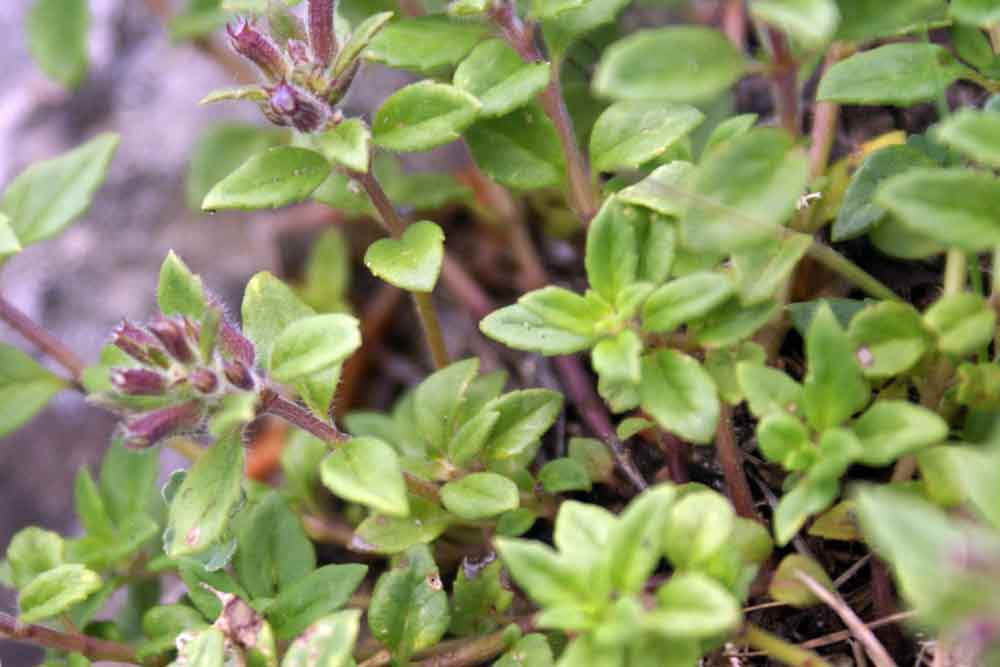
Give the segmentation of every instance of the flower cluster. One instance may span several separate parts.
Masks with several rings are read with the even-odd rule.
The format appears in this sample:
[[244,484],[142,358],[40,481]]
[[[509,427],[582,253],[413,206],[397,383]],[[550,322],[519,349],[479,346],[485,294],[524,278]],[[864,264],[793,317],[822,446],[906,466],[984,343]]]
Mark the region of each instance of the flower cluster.
[[255,21],[245,19],[227,28],[231,44],[235,51],[253,63],[263,76],[265,82],[250,97],[256,101],[267,118],[276,125],[293,127],[302,132],[317,132],[339,123],[343,116],[336,106],[348,89],[360,66],[359,53],[342,52],[334,30],[335,0],[308,0],[308,19],[305,24],[288,10],[274,10],[280,13],[269,19],[270,34],[261,31]]
[[131,414],[124,421],[124,442],[132,448],[148,447],[169,436],[195,429],[202,425],[209,412],[227,396],[238,393],[255,392],[259,384],[254,368],[256,354],[252,343],[216,309],[209,307],[200,322],[186,316],[158,316],[144,327],[125,320],[114,330],[112,343],[140,365],[132,367],[111,369],[111,382],[115,394],[111,400],[130,407],[129,397],[160,397],[163,403],[154,409]]

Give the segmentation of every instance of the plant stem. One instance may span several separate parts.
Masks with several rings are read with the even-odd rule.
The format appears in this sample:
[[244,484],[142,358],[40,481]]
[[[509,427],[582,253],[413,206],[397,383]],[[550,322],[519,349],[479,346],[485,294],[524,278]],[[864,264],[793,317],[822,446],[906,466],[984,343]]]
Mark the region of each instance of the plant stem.
[[807,255],[844,277],[871,296],[880,299],[894,301],[901,301],[899,297],[889,288],[870,274],[828,246],[818,241],[814,241],[807,251]]
[[[586,225],[596,214],[600,204],[600,198],[594,184],[589,165],[577,142],[572,123],[563,97],[560,78],[561,68],[558,59],[553,59],[550,65],[550,78],[547,86],[538,97],[546,114],[553,123],[559,137],[567,168],[570,206]],[[535,42],[535,25],[531,23],[526,25],[518,16],[511,0],[496,0],[488,12],[501,31],[505,39],[518,53],[525,62],[543,62],[545,58]]]
[[765,653],[776,660],[792,667],[829,667],[829,663],[813,652],[793,645],[770,633],[756,626],[747,624],[743,634],[743,640],[752,647]]
[[[836,134],[836,129],[839,118],[840,105],[834,102],[822,101],[816,101],[814,108],[811,136],[810,157],[810,180],[814,180],[823,174],[826,170]],[[848,55],[851,51],[850,47],[839,42],[831,45],[824,60],[824,71],[830,69],[834,64]]]
[[648,485],[619,439],[612,424],[605,408],[593,389],[593,383],[586,375],[578,358],[573,356],[559,356],[553,360],[562,381],[562,385],[584,422],[597,436],[607,444],[620,469],[638,491],[646,490]]
[[[486,662],[503,652],[506,647],[504,639],[505,631],[501,630],[491,634],[442,642],[431,648],[416,654],[413,664],[423,667],[458,667],[466,665],[476,665]],[[382,667],[391,663],[392,655],[388,650],[383,650],[363,662],[359,663],[359,667]],[[520,617],[511,622],[521,627],[522,632],[531,632],[534,628],[534,617]]]
[[964,251],[952,249],[947,252],[945,269],[943,281],[944,296],[952,296],[961,293],[965,288],[967,273],[967,257]]
[[771,76],[773,96],[775,101],[776,111],[781,126],[793,137],[798,137],[800,133],[799,112],[799,98],[797,80],[797,64],[789,48],[786,37],[779,31],[769,27],[766,32],[771,46],[772,64]]
[[123,663],[140,664],[135,652],[130,646],[122,643],[100,639],[72,632],[60,632],[37,624],[22,624],[12,615],[0,611],[0,637],[13,641],[31,644],[47,648],[79,653],[93,661],[107,661]]
[[57,339],[44,328],[32,320],[4,297],[0,295],[0,318],[46,355],[60,365],[70,374],[72,381],[76,388],[82,390],[81,380],[86,364],[70,349],[61,341]]
[[815,596],[821,600],[835,612],[865,649],[871,659],[877,667],[896,667],[896,664],[873,633],[839,595],[821,585],[814,579],[804,572],[800,571],[795,575]]
[[336,446],[348,440],[349,436],[341,432],[334,426],[318,418],[308,410],[287,399],[270,389],[266,389],[261,392],[261,404],[258,410],[258,414],[270,414],[278,417],[304,430],[330,445]]
[[[449,364],[449,356],[442,333],[439,319],[430,294],[425,293],[411,292],[429,350],[436,368],[441,368]],[[352,174],[362,185],[379,214],[384,227],[394,239],[399,239],[404,234],[407,224],[399,215],[372,171],[369,167],[368,172]]]
[[728,495],[738,515],[742,517],[759,521],[760,520],[755,510],[752,496],[746,476],[743,470],[743,455],[736,442],[732,427],[732,409],[728,404],[722,403],[719,422],[716,437],[716,452],[719,463],[723,470]]
[[744,0],[727,0],[723,8],[722,25],[724,33],[735,48],[742,52],[744,48],[744,44],[746,35],[746,14],[744,6]]

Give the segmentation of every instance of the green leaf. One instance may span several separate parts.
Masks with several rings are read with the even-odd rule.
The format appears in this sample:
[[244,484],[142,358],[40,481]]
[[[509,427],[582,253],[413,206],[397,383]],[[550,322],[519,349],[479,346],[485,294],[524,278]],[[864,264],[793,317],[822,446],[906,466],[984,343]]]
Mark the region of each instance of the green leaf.
[[171,537],[169,541],[165,540],[165,548],[169,556],[174,558],[203,552],[219,541],[229,528],[230,517],[240,503],[243,472],[244,454],[240,434],[237,430],[214,445],[193,465],[169,507],[168,528]]
[[736,517],[732,508],[726,499],[718,493],[707,490],[698,490],[686,494],[673,504],[663,540],[666,556],[677,569],[684,569],[696,567],[709,561],[724,547],[732,532]]
[[617,103],[608,108],[597,120],[592,131],[590,141],[590,156],[594,169],[605,172],[620,169],[635,168],[663,154],[677,141],[688,134],[703,121],[704,115],[696,108],[686,105],[678,105],[654,101],[632,101]]
[[853,430],[860,440],[864,448],[859,461],[872,466],[885,466],[905,455],[942,441],[948,436],[948,425],[941,417],[926,408],[903,401],[883,400],[878,401],[853,424]]
[[858,541],[862,540],[854,513],[854,502],[849,500],[839,503],[816,518],[807,531],[810,535],[830,540],[849,541]]
[[0,262],[20,252],[22,247],[11,225],[10,219],[4,214],[0,212]]
[[66,382],[44,368],[15,347],[0,343],[0,407],[0,438],[15,431],[30,420],[45,407],[54,395],[68,386]]
[[808,369],[804,382],[803,404],[805,416],[812,427],[819,431],[838,426],[868,403],[870,396],[870,388],[862,376],[860,367],[847,334],[838,323],[833,312],[828,305],[822,304],[812,320],[806,342]]
[[813,479],[806,476],[782,496],[776,509],[773,520],[775,541],[778,546],[785,546],[796,535],[811,515],[822,511],[831,505],[839,494],[839,481],[835,479]]
[[783,412],[773,412],[759,422],[756,432],[760,451],[768,461],[780,464],[787,471],[800,471],[809,468],[816,460],[818,453],[811,440],[809,431],[799,418]]
[[145,512],[156,492],[156,484],[159,471],[159,458],[160,448],[152,448],[140,451],[127,449],[120,438],[115,438],[105,453],[102,461],[99,480],[101,489],[108,511],[116,524],[124,524],[128,518]]
[[243,599],[248,597],[246,593],[234,579],[223,569],[209,571],[198,561],[188,558],[179,560],[178,566],[179,574],[187,589],[187,593],[195,607],[208,619],[217,619],[222,612],[222,604],[216,594],[207,588],[206,585],[218,591],[231,594]]
[[590,491],[592,487],[591,479],[587,469],[583,464],[572,458],[557,458],[545,464],[538,473],[538,479],[544,489],[550,493],[564,493],[574,491]]
[[664,484],[650,488],[632,500],[627,507],[619,516],[609,535],[608,550],[610,557],[608,568],[614,589],[624,595],[640,593],[662,557],[663,547],[671,509],[676,497],[676,491],[672,486]]
[[687,200],[677,196],[677,190],[683,191],[695,172],[695,166],[679,159],[657,168],[641,181],[618,192],[616,197],[622,202],[644,207],[671,218],[678,218],[683,215],[687,208]]
[[326,179],[330,172],[330,165],[324,157],[315,151],[293,146],[280,146],[253,156],[209,191],[202,203],[202,210],[209,211],[233,209],[249,210],[280,207],[300,202],[308,198]]
[[557,607],[563,605],[576,605],[587,599],[587,583],[583,572],[572,562],[541,542],[508,538],[497,538],[495,541],[497,550],[514,580],[529,597],[544,607]]
[[806,575],[828,590],[835,591],[834,584],[820,564],[808,557],[798,554],[789,554],[782,559],[769,585],[768,593],[775,601],[784,603],[797,608],[808,608],[821,602],[798,576],[800,572]]
[[549,83],[550,65],[545,61],[527,63],[503,40],[493,39],[479,44],[457,68],[452,84],[478,98],[482,106],[481,116],[502,116],[532,101]]
[[817,94],[817,100],[847,104],[911,106],[920,102],[932,101],[943,95],[948,86],[956,80],[969,75],[969,70],[961,64],[944,47],[927,43],[898,43],[886,45],[854,55],[831,66],[826,72],[820,83]]
[[156,655],[172,649],[176,646],[176,637],[182,633],[193,630],[200,630],[207,625],[206,621],[199,611],[189,606],[180,604],[171,604],[152,607],[142,615],[142,632],[150,641],[145,642],[140,650],[140,660],[145,655]]
[[591,347],[594,341],[594,336],[583,335],[554,326],[532,311],[519,304],[515,304],[495,311],[481,321],[479,327],[484,335],[514,349],[536,352],[548,356],[571,354]]
[[924,153],[908,145],[895,145],[878,150],[868,156],[853,176],[844,196],[843,201],[831,230],[832,241],[843,241],[863,235],[887,217],[887,210],[875,202],[875,195],[880,185],[891,177],[917,167],[929,167],[934,165],[933,160]]
[[548,19],[556,17],[563,12],[570,9],[576,9],[586,4],[586,0],[533,0],[531,14],[534,18],[541,19]]
[[74,486],[75,509],[80,522],[86,531],[88,535],[100,539],[113,539],[115,530],[100,490],[85,466],[78,471]]
[[589,283],[592,289],[610,303],[615,303],[622,292],[637,280],[640,260],[639,231],[640,224],[649,223],[645,212],[640,209],[622,204],[616,197],[607,200],[588,228],[585,265]]
[[689,331],[693,333],[695,342],[707,350],[724,348],[744,342],[774,318],[780,309],[780,304],[776,299],[749,306],[742,305],[739,299],[734,297],[707,314],[704,318],[690,324]]
[[501,579],[503,570],[501,562],[494,558],[491,562],[484,564],[465,561],[466,567],[460,567],[454,581],[451,605],[452,610],[450,628],[451,633],[458,636],[465,636],[490,632],[496,628],[496,622],[490,616],[507,608],[513,599],[513,594],[506,589]]
[[750,6],[751,13],[754,17],[771,25],[785,32],[803,45],[813,49],[821,47],[831,39],[840,20],[840,15],[835,0],[754,0]]
[[33,57],[48,77],[68,88],[76,88],[86,77],[89,64],[87,42],[90,19],[87,0],[35,0],[27,18],[28,46]]
[[740,387],[748,402],[748,406],[752,414],[760,419],[772,414],[782,412],[797,413],[801,411],[803,391],[801,385],[780,370],[745,362],[737,365],[737,376]]
[[21,245],[26,246],[56,236],[75,220],[86,213],[97,190],[103,182],[120,138],[113,134],[101,134],[75,149],[56,158],[33,164],[17,176],[6,189],[0,202],[0,212],[6,215]]
[[735,138],[744,134],[754,127],[758,119],[758,115],[753,113],[749,113],[731,117],[719,123],[712,131],[706,140],[701,154],[706,156],[709,152]]
[[644,305],[642,316],[644,332],[671,332],[683,324],[704,316],[723,303],[735,293],[735,286],[728,276],[714,272],[700,272],[687,275],[669,282],[651,294]]
[[988,174],[965,169],[915,169],[894,177],[880,187],[875,201],[893,212],[907,228],[939,243],[971,252],[978,252],[1000,244],[1000,227],[994,214],[1000,203],[1000,180]]
[[541,318],[550,325],[556,328],[592,338],[597,336],[598,323],[613,314],[611,310],[602,300],[579,295],[564,288],[555,286],[549,286],[524,294],[517,303]]
[[305,301],[320,312],[336,312],[349,310],[347,299],[351,276],[351,257],[349,243],[343,232],[336,228],[329,228],[320,235],[312,245],[304,270],[305,276],[301,294]]
[[602,339],[592,350],[592,363],[599,377],[598,388],[599,393],[609,404],[613,412],[622,412],[633,408],[639,403],[638,388],[641,378],[641,366],[640,357],[644,348],[639,337],[632,329],[625,329],[615,337]]
[[520,508],[505,513],[499,517],[496,523],[496,534],[500,536],[509,537],[516,537],[522,535],[531,529],[538,517],[535,511],[525,508]]
[[264,613],[274,629],[275,637],[279,640],[286,641],[298,636],[310,625],[347,604],[351,596],[363,580],[367,571],[367,566],[354,563],[339,565],[326,565],[313,571],[281,590],[277,597],[268,605]]
[[361,346],[360,322],[352,316],[343,314],[325,314],[305,317],[294,321],[284,328],[274,341],[270,362],[271,375],[280,382],[290,382],[331,368],[341,363]]
[[510,392],[487,403],[483,410],[497,411],[500,415],[484,450],[491,461],[500,461],[534,452],[542,435],[552,426],[563,407],[563,397],[560,393],[544,389],[528,389]]
[[790,135],[774,128],[758,128],[731,140],[707,156],[700,167],[691,190],[690,205],[681,223],[681,240],[689,249],[714,252],[743,249],[776,237],[774,227],[786,222],[794,212],[796,204],[807,183],[807,159],[802,149],[794,146]]
[[192,151],[185,181],[186,202],[192,210],[200,211],[202,202],[210,190],[218,183],[252,157],[280,144],[284,135],[281,131],[264,129],[258,126],[233,123],[219,123],[211,126],[200,135]]
[[1000,24],[1000,8],[991,0],[952,0],[949,6],[950,13],[956,20],[966,23],[980,26],[986,28],[990,28]]
[[426,220],[409,225],[399,239],[382,239],[370,245],[365,255],[365,264],[374,275],[397,287],[413,292],[432,292],[440,272],[443,259],[444,233],[437,224]]
[[316,568],[316,558],[314,548],[305,533],[298,517],[277,492],[270,492],[264,499],[254,505],[241,520],[237,536],[238,546],[234,561],[235,569],[244,588],[253,598],[270,598],[296,583]]
[[738,287],[741,302],[746,305],[760,304],[774,297],[778,291],[788,280],[802,258],[808,251],[812,243],[812,238],[804,234],[793,234],[784,239],[766,242],[760,245],[745,249],[733,254],[734,281]]
[[936,137],[946,144],[953,147],[981,164],[1000,169],[1000,111],[979,111],[964,109],[945,119],[937,125]]
[[372,126],[375,143],[390,150],[403,152],[424,151],[458,139],[462,131],[476,119],[481,107],[479,101],[471,95],[455,87],[426,80],[402,88],[389,97],[375,113]]
[[842,18],[836,37],[840,40],[859,42],[867,41],[874,38],[890,36],[923,30],[929,25],[946,17],[947,7],[944,0],[909,0],[887,3],[880,0],[837,0]]
[[786,308],[795,329],[804,337],[808,336],[809,330],[815,315],[824,305],[831,309],[841,327],[847,328],[853,317],[874,301],[868,299],[862,300],[835,298],[824,298],[811,301],[787,304]]
[[883,302],[865,308],[852,319],[847,331],[864,374],[872,378],[885,378],[900,374],[912,368],[923,356],[930,344],[930,336],[924,327],[919,313],[908,304]]
[[718,583],[707,576],[697,572],[683,572],[674,574],[657,592],[657,610],[665,613],[656,614],[655,630],[669,637],[702,639],[719,636],[734,630],[741,622],[740,606],[737,600]]
[[375,438],[363,437],[353,439],[339,447],[324,460],[321,467],[321,477],[324,485],[339,497],[368,506],[379,512],[392,516],[406,517],[410,511],[406,496],[406,488],[397,454],[389,445]]
[[64,560],[64,542],[61,536],[54,532],[45,530],[35,526],[30,526],[17,532],[10,541],[6,553],[6,560],[10,568],[12,582],[17,589],[23,589],[37,576],[62,564]]
[[559,12],[559,14],[543,23],[544,40],[553,56],[562,59],[573,44],[585,34],[603,25],[614,21],[618,14],[629,4],[629,0],[588,0],[579,7]]
[[291,644],[282,661],[282,667],[348,667],[354,663],[352,655],[360,626],[361,610],[352,609],[333,614],[317,621],[308,628],[305,633]]
[[[606,482],[611,478],[614,468],[614,462],[606,445],[599,440],[591,438],[578,438],[570,438],[569,447],[569,456],[580,463],[587,471],[591,480]],[[624,437],[619,426],[619,438],[625,440],[629,437]],[[651,426],[651,422],[646,423]]]
[[339,52],[333,66],[333,74],[338,77],[346,71],[369,45],[379,32],[383,30],[393,16],[393,12],[382,12],[371,15],[359,24]]
[[365,54],[366,58],[394,68],[406,69],[421,73],[431,73],[459,63],[481,41],[487,36],[487,31],[483,25],[476,23],[454,21],[442,16],[424,16],[426,17],[405,18],[389,24],[372,40]]
[[492,517],[517,508],[520,501],[518,488],[511,480],[501,475],[483,472],[470,474],[444,485],[441,489],[441,498],[443,506],[457,516],[469,520],[478,520]]
[[259,272],[246,284],[241,309],[245,335],[255,344],[259,363],[265,368],[270,366],[271,351],[276,339],[291,323],[315,314],[312,308],[305,304],[290,287],[268,272]]
[[[741,77],[745,68],[743,57],[718,30],[696,26],[676,26],[638,32],[609,46],[604,52],[594,77],[594,90],[600,95],[620,100],[660,99],[681,102],[707,101],[724,91]],[[683,59],[649,57],[654,53],[683,54]]]
[[160,311],[166,315],[185,315],[199,321],[205,310],[206,304],[201,279],[191,271],[183,261],[171,249],[161,267],[157,292],[157,301]]
[[986,300],[975,294],[967,292],[943,297],[936,302],[924,313],[923,322],[937,337],[937,346],[944,353],[958,357],[966,356],[981,349],[988,344],[994,335],[996,324],[996,313]]
[[420,497],[409,496],[410,515],[405,518],[374,514],[358,525],[351,547],[357,551],[387,554],[394,554],[402,552],[414,545],[432,542],[447,528],[452,519],[443,509]]
[[417,428],[417,435],[423,439],[430,451],[437,453],[445,452],[460,424],[459,416],[463,408],[463,402],[478,372],[479,362],[476,357],[456,362],[434,373],[423,381],[413,393],[414,422]]
[[364,121],[358,118],[352,118],[343,121],[333,128],[322,133],[313,136],[314,145],[323,156],[332,163],[343,167],[353,172],[364,173],[368,170],[370,159],[370,153],[371,133]]
[[100,589],[101,581],[99,575],[79,564],[62,564],[46,571],[33,578],[29,583],[20,590],[18,600],[20,611],[19,619],[25,623],[32,623],[63,614],[72,607]]
[[705,354],[704,368],[711,376],[719,392],[721,398],[727,403],[734,406],[744,401],[745,397],[737,375],[737,368],[744,363],[751,365],[763,366],[766,360],[766,352],[761,346],[753,342],[745,342],[734,346],[710,350]]
[[673,350],[663,349],[643,358],[640,391],[642,408],[656,420],[660,426],[693,443],[703,444],[713,441],[721,409],[715,386],[711,378],[695,359]]
[[464,135],[476,164],[491,178],[501,184],[516,189],[527,190],[558,186],[564,178],[565,164],[560,142],[554,125],[545,114],[538,103],[528,103],[499,118],[485,118],[479,120],[465,130]]
[[396,660],[405,662],[412,653],[436,644],[447,630],[450,621],[447,595],[444,590],[434,561],[426,547],[415,547],[406,552],[395,567],[381,576],[376,584],[368,611],[368,624],[373,636],[391,649]]
[[258,103],[266,103],[268,100],[268,95],[262,86],[258,85],[246,85],[242,86],[230,87],[213,90],[198,102],[199,105],[205,105],[225,101],[230,101],[249,100]]
[[533,633],[524,636],[494,664],[494,667],[525,667],[529,665],[533,667],[553,667],[555,663],[552,649],[544,634]]
[[603,567],[596,567],[608,558],[608,541],[615,523],[615,516],[602,506],[569,500],[560,505],[553,536],[554,542],[560,553],[564,558],[575,563],[583,572],[590,570],[591,580],[591,592],[601,591],[596,593],[597,598],[604,593],[602,586],[611,582],[602,580],[611,574]]
[[210,627],[200,632],[178,650],[177,662],[192,667],[224,667],[224,645],[225,639],[222,632],[218,628]]

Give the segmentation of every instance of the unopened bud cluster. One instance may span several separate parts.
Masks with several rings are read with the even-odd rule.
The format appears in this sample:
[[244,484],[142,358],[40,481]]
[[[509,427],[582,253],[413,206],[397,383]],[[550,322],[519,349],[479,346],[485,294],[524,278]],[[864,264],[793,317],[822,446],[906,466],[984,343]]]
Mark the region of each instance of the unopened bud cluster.
[[209,308],[199,323],[186,316],[158,316],[144,327],[125,320],[114,330],[112,343],[139,364],[134,367],[111,369],[112,399],[125,406],[129,406],[128,397],[160,397],[163,407],[128,415],[124,421],[125,445],[135,448],[150,446],[167,437],[199,428],[211,412],[227,394],[256,391],[259,382],[254,372],[255,354],[254,345],[215,309]]
[[[235,51],[254,64],[265,80],[258,103],[265,116],[274,124],[293,127],[302,132],[318,132],[336,124],[343,118],[336,106],[348,89],[361,63],[357,56],[347,62],[338,61],[339,48],[334,27],[336,0],[308,0],[307,5],[308,19],[306,24],[286,9],[274,9],[278,14],[269,20],[272,29],[270,33],[262,31],[255,21],[243,20],[226,28]],[[281,31],[273,29],[279,20]]]

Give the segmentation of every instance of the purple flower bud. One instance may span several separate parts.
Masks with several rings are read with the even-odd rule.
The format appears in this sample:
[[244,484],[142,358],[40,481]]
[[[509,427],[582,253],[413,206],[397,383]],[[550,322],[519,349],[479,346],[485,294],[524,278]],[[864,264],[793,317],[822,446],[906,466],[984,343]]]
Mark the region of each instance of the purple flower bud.
[[224,373],[228,381],[235,387],[245,390],[252,390],[255,385],[253,376],[249,369],[245,365],[238,361],[226,361],[224,365]]
[[218,380],[214,372],[204,368],[198,368],[189,375],[189,383],[199,392],[205,394],[211,394],[218,388]]
[[261,33],[250,23],[250,22],[243,20],[236,29],[227,25],[227,31],[230,37],[231,44],[236,52],[253,62],[270,81],[277,81],[283,79],[287,73],[287,64],[277,48],[270,39]]
[[285,125],[294,127],[301,132],[305,133],[319,131],[325,124],[328,117],[328,112],[324,105],[314,98],[307,92],[293,86],[286,81],[282,81],[268,91],[272,120],[280,125]]
[[128,369],[111,369],[111,383],[115,390],[123,394],[138,396],[152,396],[161,395],[166,391],[167,385],[165,377],[159,373],[147,369],[132,368]]
[[135,360],[145,364],[150,363],[151,359],[149,353],[149,348],[158,348],[159,344],[152,335],[124,319],[113,332],[112,337],[113,344]]
[[254,344],[240,332],[238,328],[225,319],[221,321],[220,334],[221,342],[224,352],[231,358],[243,364],[247,367],[251,367],[255,366],[256,356]]
[[162,344],[171,357],[184,364],[191,363],[194,359],[193,351],[187,340],[188,331],[186,326],[182,323],[172,319],[160,318],[148,325],[150,330]]
[[329,66],[337,47],[334,29],[334,0],[308,0],[308,30],[310,43],[315,61],[325,67]]
[[135,416],[127,420],[125,424],[125,437],[124,444],[131,448],[146,448],[155,444],[166,437],[196,427],[201,419],[201,408],[197,402],[189,402],[152,411]]

